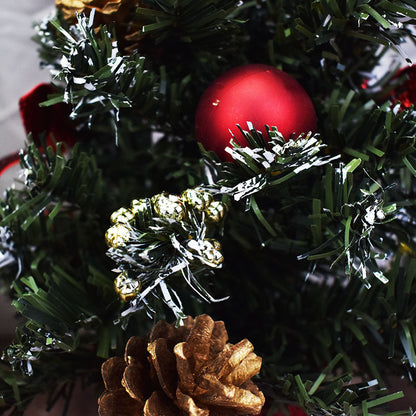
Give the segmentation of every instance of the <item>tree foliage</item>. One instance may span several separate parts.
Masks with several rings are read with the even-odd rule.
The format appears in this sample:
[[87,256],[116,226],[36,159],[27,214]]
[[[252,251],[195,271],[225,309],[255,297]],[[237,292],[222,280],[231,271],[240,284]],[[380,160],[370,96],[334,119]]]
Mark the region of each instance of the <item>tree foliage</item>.
[[[60,13],[35,27],[43,64],[51,69],[58,92],[41,105],[70,104],[79,135],[77,145],[70,149],[58,141],[55,149],[31,143],[21,151],[22,186],[8,189],[0,205],[1,279],[8,285],[11,301],[23,319],[13,344],[6,349],[0,372],[1,407],[20,413],[36,393],[60,385],[59,395],[67,395],[76,379],[98,380],[101,360],[122,352],[128,336],[145,334],[154,319],[173,319],[207,312],[226,323],[231,337],[249,338],[265,361],[258,382],[269,397],[278,402],[296,401],[312,414],[368,415],[387,411],[389,402],[402,395],[385,391],[386,376],[396,374],[412,383],[416,361],[415,259],[416,255],[416,187],[415,108],[402,109],[388,100],[395,68],[386,68],[384,76],[373,81],[373,71],[387,51],[399,51],[402,42],[416,40],[411,30],[416,18],[415,1],[336,0],[292,1],[281,0],[237,1],[144,0],[135,12],[141,23],[133,53],[125,48],[117,24],[94,26],[95,13],[78,15],[76,23],[68,23]],[[228,150],[234,162],[226,162],[201,147],[194,136],[194,111],[202,93],[217,76],[234,66],[248,62],[265,63],[290,72],[307,90],[318,114],[318,132],[284,141],[276,126],[269,126],[265,138],[248,123],[230,142]],[[198,187],[228,206],[226,218],[216,229],[206,225],[204,215],[188,209],[186,219],[173,220],[159,217],[151,206],[152,196],[165,192],[180,195],[186,189]],[[147,201],[145,214],[130,225],[130,243],[108,250],[104,241],[112,213],[136,199]],[[201,252],[188,247],[189,241],[207,237],[220,241],[224,262],[221,268],[203,261]],[[112,281],[122,271],[143,283],[142,296],[124,303],[117,295]],[[239,145],[243,136],[249,147]]]

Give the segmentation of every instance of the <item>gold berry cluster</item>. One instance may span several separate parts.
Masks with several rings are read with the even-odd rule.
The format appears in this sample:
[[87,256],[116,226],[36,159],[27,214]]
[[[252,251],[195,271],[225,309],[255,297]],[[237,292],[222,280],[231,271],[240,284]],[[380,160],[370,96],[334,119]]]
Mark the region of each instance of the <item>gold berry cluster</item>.
[[[165,225],[180,224],[192,224],[195,219],[206,226],[218,224],[223,220],[227,210],[226,205],[220,201],[216,201],[210,193],[198,187],[185,190],[180,196],[163,192],[150,198],[134,199],[131,203],[129,208],[122,207],[111,214],[110,220],[113,225],[108,229],[105,236],[107,245],[114,250],[127,246],[133,232],[145,233],[149,230],[150,218],[162,220]],[[182,237],[183,246],[193,259],[197,259],[201,263],[212,268],[219,268],[223,261],[220,242],[212,238],[197,238],[198,232],[192,233],[188,232],[189,227],[182,227],[187,230]],[[123,301],[128,301],[136,297],[140,291],[141,287],[140,281],[130,276],[128,272],[123,270],[114,281],[115,289]],[[164,233],[162,228],[159,234]],[[167,234],[171,234],[170,230]]]
[[130,209],[123,207],[112,213],[110,219],[113,225],[106,231],[106,240],[108,247],[117,248],[127,243],[130,237],[130,231],[132,226],[136,225],[137,221],[140,217],[145,220],[149,214],[153,212],[157,217],[174,221],[185,221],[195,214],[199,215],[206,224],[212,224],[219,223],[224,219],[227,209],[225,204],[220,201],[215,201],[210,193],[199,188],[186,189],[180,196],[171,194],[164,192],[156,195],[148,199],[134,199],[131,203]]

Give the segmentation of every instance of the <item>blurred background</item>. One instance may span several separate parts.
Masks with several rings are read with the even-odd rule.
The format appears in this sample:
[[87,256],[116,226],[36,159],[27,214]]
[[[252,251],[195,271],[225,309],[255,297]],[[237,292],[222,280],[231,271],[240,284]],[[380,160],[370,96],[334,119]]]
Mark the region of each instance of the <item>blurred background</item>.
[[0,50],[1,56],[0,79],[0,107],[1,141],[0,150],[3,155],[13,151],[24,143],[25,137],[19,118],[17,103],[20,97],[39,82],[48,81],[49,77],[48,70],[40,70],[36,44],[30,39],[34,35],[33,23],[48,15],[53,10],[54,0],[33,0],[29,1],[1,0],[0,17]]
[[[40,70],[36,44],[31,39],[34,33],[32,24],[53,11],[54,5],[53,0],[33,0],[27,1],[1,0],[0,17],[0,54],[1,58],[0,73],[0,156],[8,155],[20,149],[23,145],[26,138],[24,130],[20,120],[18,105],[19,98],[37,84],[50,80],[48,70]],[[0,342],[1,346],[7,345],[13,336],[16,321],[8,299],[0,295]],[[0,191],[2,195],[5,188],[9,186],[18,175],[19,168],[15,167],[5,172],[0,178]]]

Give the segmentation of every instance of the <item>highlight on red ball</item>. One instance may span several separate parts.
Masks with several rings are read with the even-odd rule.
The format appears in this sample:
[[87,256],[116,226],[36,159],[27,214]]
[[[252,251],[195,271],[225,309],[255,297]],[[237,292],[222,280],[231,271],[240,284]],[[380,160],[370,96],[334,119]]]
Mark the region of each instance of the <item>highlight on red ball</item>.
[[265,125],[276,127],[287,141],[293,133],[295,136],[310,132],[315,133],[317,129],[317,117],[312,101],[302,86],[291,75],[271,66],[260,64],[249,64],[232,69],[219,77],[211,84],[201,97],[196,113],[195,124],[195,132],[197,140],[203,145],[206,150],[212,150],[224,161],[233,161],[231,155],[225,151],[233,135],[243,147],[248,145],[236,126],[238,124],[244,129],[248,122],[252,122],[254,128],[262,133],[263,137],[267,140]]

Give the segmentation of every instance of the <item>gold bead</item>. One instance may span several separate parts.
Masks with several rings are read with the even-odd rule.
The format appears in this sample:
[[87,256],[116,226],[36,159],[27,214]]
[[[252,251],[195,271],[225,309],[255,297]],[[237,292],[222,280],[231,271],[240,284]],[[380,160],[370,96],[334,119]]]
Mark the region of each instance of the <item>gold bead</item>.
[[134,213],[130,210],[126,208],[123,207],[112,213],[110,219],[113,224],[119,223],[126,224],[131,223],[134,219]]
[[123,224],[118,223],[109,228],[106,232],[105,236],[106,242],[109,247],[118,248],[116,247],[123,246],[129,240],[130,236],[130,230]]
[[140,212],[145,213],[147,213],[147,200],[145,199],[135,199],[131,201],[131,210],[134,215],[136,215]]
[[155,213],[160,217],[180,221],[184,218],[186,213],[186,209],[179,196],[169,194],[164,192],[160,194],[156,195],[151,199]]
[[219,201],[212,201],[205,211],[207,216],[206,218],[208,222],[218,223],[223,220],[227,210],[227,206],[223,203]]
[[222,264],[224,259],[222,254],[220,250],[221,250],[221,244],[217,240],[213,239],[205,239],[204,241],[202,255],[207,263],[208,264],[217,267]]
[[222,263],[224,259],[221,250],[221,244],[217,240],[213,239],[205,239],[201,242],[193,239],[188,242],[187,246],[190,251],[195,253],[199,255],[201,262],[211,267],[219,267]]
[[181,194],[181,198],[186,204],[199,211],[203,211],[209,206],[212,201],[213,197],[210,193],[199,188],[192,188],[186,190]]
[[119,274],[115,280],[114,279],[114,284],[115,290],[121,298],[122,300],[126,302],[135,298],[138,294],[140,290],[141,286],[141,281],[128,277],[127,272],[122,272],[124,273]]

